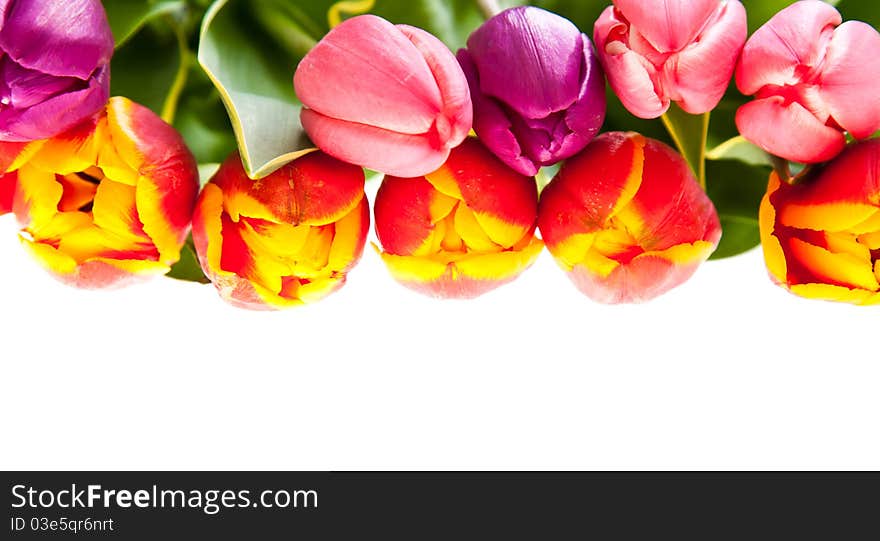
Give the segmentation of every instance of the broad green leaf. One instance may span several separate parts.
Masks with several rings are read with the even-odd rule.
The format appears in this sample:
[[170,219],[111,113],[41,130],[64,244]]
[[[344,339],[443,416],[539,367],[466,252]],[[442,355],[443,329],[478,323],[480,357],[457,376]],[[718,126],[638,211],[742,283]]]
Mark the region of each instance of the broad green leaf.
[[661,118],[680,153],[690,165],[702,187],[706,190],[705,152],[710,113],[699,115],[689,114],[673,103]]
[[191,234],[181,250],[181,256],[179,261],[174,265],[166,276],[177,280],[197,282],[205,284],[210,282],[207,278],[202,270],[198,261]]
[[761,148],[751,143],[741,136],[736,136],[715,147],[707,152],[706,158],[710,160],[738,160],[750,165],[765,166],[772,166],[772,162],[769,155]]
[[253,178],[260,178],[313,149],[302,128],[299,120],[300,106],[294,95],[292,80],[298,59],[281,50],[265,37],[248,13],[251,4],[242,0],[217,0],[209,9],[202,24],[198,54],[199,62],[218,90],[229,115],[246,171]]
[[771,169],[765,166],[750,165],[736,160],[719,160],[707,162],[708,188],[707,192],[717,210],[722,228],[722,237],[718,247],[711,259],[719,259],[740,254],[760,244],[758,220],[758,209],[766,188]]
[[182,0],[169,0],[165,1],[149,0],[103,0],[104,6],[116,44],[116,48],[120,47],[139,31],[141,27],[154,18],[182,10],[186,8],[186,2]]

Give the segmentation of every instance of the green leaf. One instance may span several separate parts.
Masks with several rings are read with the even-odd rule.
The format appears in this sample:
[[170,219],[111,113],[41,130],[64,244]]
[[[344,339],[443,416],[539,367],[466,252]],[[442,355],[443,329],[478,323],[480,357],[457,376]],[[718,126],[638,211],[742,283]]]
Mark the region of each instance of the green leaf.
[[300,124],[299,116],[301,107],[294,96],[292,78],[298,60],[276,46],[260,32],[260,28],[249,15],[250,4],[241,0],[217,0],[209,9],[202,24],[198,54],[199,62],[218,90],[229,115],[245,168],[251,178],[260,178],[313,149]]
[[583,32],[592,39],[594,23],[605,9],[611,5],[611,0],[536,0],[528,3],[543,8],[567,18],[573,22]]
[[236,149],[236,140],[225,108],[216,89],[200,67],[195,63],[191,66],[187,85],[181,97],[174,123],[174,127],[179,131],[199,163],[221,163]]
[[836,6],[843,16],[844,20],[859,20],[867,23],[871,25],[875,28],[880,28],[880,10],[875,2],[871,2],[864,0],[840,0]]
[[736,136],[715,147],[706,153],[706,158],[710,160],[738,160],[751,165],[764,166],[768,166],[772,167],[772,162],[769,155],[764,150],[750,142],[741,136]]
[[166,98],[174,83],[180,64],[180,51],[177,37],[169,25],[147,25],[129,40],[124,46],[117,50],[111,62],[111,95],[125,96],[153,110],[157,115],[161,115]]
[[685,112],[677,105],[673,103],[661,118],[676,146],[693,170],[701,186],[706,190],[705,152],[710,114],[693,115]]
[[116,44],[116,48],[120,48],[148,22],[160,16],[186,9],[186,2],[179,0],[156,1],[152,0],[103,0],[104,6]]
[[708,188],[707,193],[715,205],[722,227],[722,237],[718,247],[711,259],[720,259],[740,254],[760,244],[758,214],[760,203],[766,190],[771,167],[750,165],[736,160],[718,160],[707,162]]
[[166,276],[177,280],[197,282],[205,284],[211,282],[207,278],[202,270],[198,260],[191,234],[182,248],[180,260],[174,265]]

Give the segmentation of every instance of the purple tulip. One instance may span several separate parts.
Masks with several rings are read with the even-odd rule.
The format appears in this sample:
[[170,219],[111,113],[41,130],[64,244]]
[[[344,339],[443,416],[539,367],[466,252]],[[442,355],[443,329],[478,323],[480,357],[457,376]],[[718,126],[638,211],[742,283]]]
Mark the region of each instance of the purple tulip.
[[606,108],[604,76],[590,40],[573,23],[562,17],[536,7],[518,7],[503,11],[486,22],[469,37],[466,49],[461,49],[457,56],[469,83],[474,107],[474,129],[486,146],[508,165],[522,174],[533,176],[541,166],[554,164],[577,153],[591,141],[603,123]]
[[109,63],[114,47],[114,40],[100,0],[61,0],[43,1],[21,0],[0,0],[0,141],[28,141],[49,138],[63,132],[103,109],[109,96]]

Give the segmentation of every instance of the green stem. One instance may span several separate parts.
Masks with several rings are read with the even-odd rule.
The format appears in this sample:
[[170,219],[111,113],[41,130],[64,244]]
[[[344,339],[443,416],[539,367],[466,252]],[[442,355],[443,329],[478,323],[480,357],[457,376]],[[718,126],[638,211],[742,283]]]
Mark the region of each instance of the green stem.
[[187,83],[192,54],[189,49],[185,34],[181,26],[175,22],[170,21],[176,35],[178,43],[180,55],[180,64],[174,80],[163,104],[161,117],[167,124],[173,124],[181,95]]
[[710,116],[709,112],[699,115],[692,115],[681,110],[676,104],[672,104],[666,113],[662,115],[661,119],[679,151],[686,160],[695,174],[702,189],[706,191],[706,146]]
[[483,15],[485,19],[489,19],[494,16],[501,12],[502,10],[497,0],[475,0],[477,6]]

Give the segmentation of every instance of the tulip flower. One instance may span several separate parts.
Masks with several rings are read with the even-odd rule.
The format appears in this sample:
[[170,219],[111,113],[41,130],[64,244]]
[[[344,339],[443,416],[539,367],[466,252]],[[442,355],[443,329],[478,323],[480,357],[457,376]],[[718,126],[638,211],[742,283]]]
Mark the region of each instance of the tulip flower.
[[0,215],[3,215],[12,212],[14,198],[17,182],[17,173],[10,173],[8,174],[0,174]]
[[347,273],[358,261],[363,251],[370,220],[368,203],[364,193],[364,174],[362,169],[316,151],[289,163],[270,175],[257,181],[248,178],[237,153],[229,157],[201,192],[193,219],[193,239],[201,266],[223,299],[235,306],[257,310],[273,310],[317,301],[341,287],[345,282]]
[[604,11],[594,25],[594,38],[598,52],[611,86],[626,108],[638,118],[655,118],[661,116],[674,101],[687,113],[700,114],[711,111],[719,102],[726,90],[747,35],[746,11],[739,0],[614,0],[614,5]]
[[685,160],[666,145],[635,133],[609,132],[599,136],[579,154],[566,161],[557,175],[542,192],[538,218],[539,230],[550,252],[580,290],[595,300],[606,303],[641,302],[655,297],[686,281],[717,246],[721,233],[720,223],[712,203],[700,187]]
[[468,48],[458,51],[458,59],[468,79],[474,106],[474,130],[486,146],[510,167],[527,176],[534,176],[541,166],[554,164],[578,152],[596,135],[604,120],[606,106],[604,76],[590,40],[568,20],[542,9],[533,7],[518,7],[503,11],[486,22],[468,38]]
[[407,287],[430,296],[445,298],[473,298],[510,281],[532,264],[543,248],[543,243],[534,237],[537,207],[537,187],[534,179],[519,174],[507,167],[475,139],[469,138],[452,152],[447,162],[435,172],[418,178],[385,177],[375,201],[376,232],[384,250],[381,256],[393,277]]
[[423,30],[405,25],[394,25],[376,15],[361,15],[347,20],[331,30],[301,61],[294,76],[294,88],[304,107],[300,115],[303,127],[316,146],[328,154],[341,160],[391,175],[416,177],[437,169],[446,159],[450,150],[462,142],[472,127],[472,106],[466,79],[452,53],[436,38]]
[[0,141],[29,141],[48,138],[65,131],[102,110],[109,96],[109,63],[114,47],[114,41],[100,0],[54,0],[50,1],[0,0]]
[[85,288],[116,287],[168,272],[178,258],[187,234],[198,188],[198,173],[195,160],[178,133],[148,109],[123,98],[111,98],[101,114],[56,137],[27,144],[0,143],[0,165],[5,164],[7,172],[17,177],[12,209],[22,227],[21,242],[38,262],[63,282]]
[[736,73],[736,83],[742,93],[755,96],[755,100],[741,107],[736,113],[736,125],[744,137],[772,154],[800,163],[815,163],[829,160],[842,151],[846,143],[844,131],[858,139],[867,137],[880,128],[880,93],[876,84],[880,77],[880,33],[865,22],[853,21],[843,22],[838,11],[824,1],[798,1],[779,12],[753,34],[744,48]]
[[804,297],[864,304],[880,304],[880,140],[873,139],[850,146],[814,177],[807,177],[802,183],[791,185],[781,181],[775,172],[771,174],[768,190],[760,206],[760,233],[767,268],[774,281],[794,293]]

